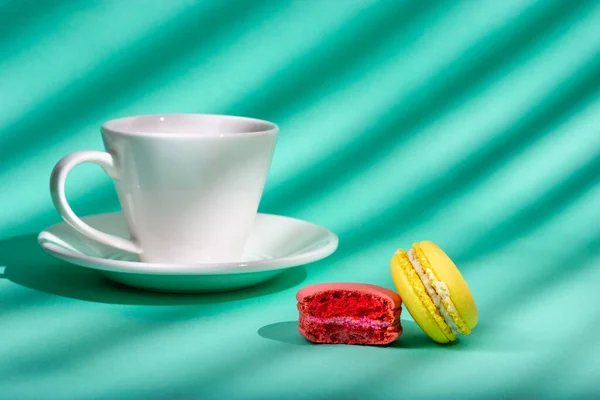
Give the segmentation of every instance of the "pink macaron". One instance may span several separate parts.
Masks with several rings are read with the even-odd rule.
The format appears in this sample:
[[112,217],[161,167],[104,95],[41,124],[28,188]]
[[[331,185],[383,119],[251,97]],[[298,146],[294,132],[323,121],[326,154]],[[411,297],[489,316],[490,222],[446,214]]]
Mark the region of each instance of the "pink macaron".
[[400,318],[402,301],[397,293],[388,289],[374,285],[358,283],[321,283],[307,286],[298,291],[296,296],[299,315],[299,324],[298,329],[301,335],[311,342],[319,343],[340,344],[382,345],[395,341],[402,333]]

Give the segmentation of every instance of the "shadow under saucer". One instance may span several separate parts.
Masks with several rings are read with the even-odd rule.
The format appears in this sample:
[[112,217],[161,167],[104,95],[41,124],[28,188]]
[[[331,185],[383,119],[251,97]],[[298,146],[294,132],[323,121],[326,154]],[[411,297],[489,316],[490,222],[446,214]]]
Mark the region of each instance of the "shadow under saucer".
[[16,284],[42,292],[92,302],[138,305],[179,305],[221,303],[269,295],[298,285],[305,280],[307,274],[303,267],[290,268],[269,280],[254,286],[234,291],[200,294],[176,294],[145,291],[114,283],[95,270],[70,264],[59,260],[45,253],[37,243],[37,235],[28,235],[0,241],[0,266],[6,267],[0,277],[11,281]]

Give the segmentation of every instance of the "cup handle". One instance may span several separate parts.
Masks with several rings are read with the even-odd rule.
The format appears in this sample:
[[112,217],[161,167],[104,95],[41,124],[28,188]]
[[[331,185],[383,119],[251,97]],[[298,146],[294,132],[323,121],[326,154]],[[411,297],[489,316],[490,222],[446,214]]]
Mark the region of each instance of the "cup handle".
[[98,151],[78,151],[70,154],[61,159],[54,168],[51,175],[50,184],[51,196],[55,207],[63,219],[72,227],[80,233],[91,239],[108,246],[132,253],[137,254],[141,254],[141,248],[133,241],[99,231],[85,223],[74,213],[67,201],[65,193],[65,184],[67,176],[71,169],[77,165],[82,163],[89,162],[99,165],[111,178],[117,178],[114,167],[114,161],[112,155],[106,152]]

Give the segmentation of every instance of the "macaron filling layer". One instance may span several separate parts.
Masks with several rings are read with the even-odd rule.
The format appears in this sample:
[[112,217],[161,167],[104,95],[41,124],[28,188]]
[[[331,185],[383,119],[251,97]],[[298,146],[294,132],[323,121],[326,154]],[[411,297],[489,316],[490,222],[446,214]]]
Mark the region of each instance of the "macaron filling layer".
[[[417,258],[414,250],[412,247],[408,252],[408,257],[412,265],[423,284],[428,294],[454,335],[458,337],[462,335],[462,333],[458,326],[450,315],[448,308],[456,310],[449,296],[449,292],[445,284],[439,281],[433,276],[433,272],[429,269],[425,270]],[[447,294],[443,300],[437,289]]]
[[384,328],[393,327],[399,323],[397,321],[391,323],[386,321],[373,320],[365,317],[360,318],[346,317],[334,317],[328,318],[322,317],[306,316],[301,317],[307,322],[314,322],[326,324],[335,324],[355,326],[363,327],[368,328]]

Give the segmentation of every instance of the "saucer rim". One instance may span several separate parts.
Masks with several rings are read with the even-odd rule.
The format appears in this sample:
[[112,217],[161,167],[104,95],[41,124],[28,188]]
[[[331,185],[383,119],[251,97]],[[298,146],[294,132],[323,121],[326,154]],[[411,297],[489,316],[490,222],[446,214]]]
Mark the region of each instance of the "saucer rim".
[[[147,262],[115,260],[83,254],[75,253],[55,243],[43,238],[44,234],[55,227],[68,224],[63,221],[47,227],[38,234],[37,241],[44,251],[55,257],[72,264],[87,268],[103,271],[123,273],[163,275],[220,275],[253,273],[279,270],[307,264],[326,258],[335,252],[339,245],[339,237],[330,230],[320,225],[298,218],[268,213],[256,213],[265,217],[308,224],[314,229],[324,231],[325,235],[322,247],[296,255],[270,259],[213,263],[189,264],[145,263]],[[100,213],[83,216],[83,220],[93,217],[108,217],[123,214],[119,212]]]

